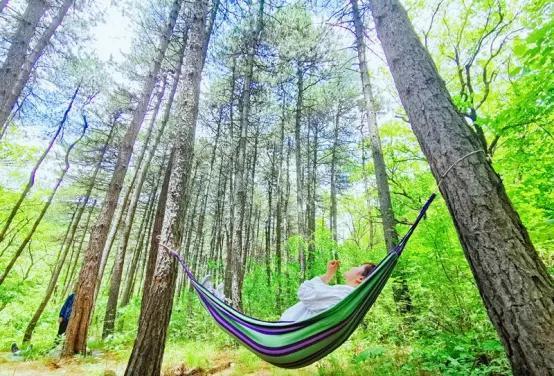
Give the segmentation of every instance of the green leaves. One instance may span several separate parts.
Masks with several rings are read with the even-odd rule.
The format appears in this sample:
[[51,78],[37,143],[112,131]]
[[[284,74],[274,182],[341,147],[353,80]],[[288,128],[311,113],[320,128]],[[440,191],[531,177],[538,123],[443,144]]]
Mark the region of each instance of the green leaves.
[[381,346],[373,346],[366,349],[359,354],[353,359],[354,363],[361,363],[366,361],[369,359],[375,358],[381,356],[385,353],[385,348]]

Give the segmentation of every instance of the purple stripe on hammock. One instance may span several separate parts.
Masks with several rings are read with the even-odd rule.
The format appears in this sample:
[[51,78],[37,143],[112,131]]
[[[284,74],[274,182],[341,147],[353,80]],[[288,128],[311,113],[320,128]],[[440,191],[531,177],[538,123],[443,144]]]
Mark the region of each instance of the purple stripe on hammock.
[[[348,323],[348,320],[342,322],[336,326],[314,336],[291,345],[284,346],[279,348],[271,348],[258,344],[247,336],[229,324],[227,322],[224,318],[222,318],[218,312],[214,310],[211,306],[207,305],[208,310],[214,319],[225,329],[230,332],[248,346],[260,353],[269,356],[281,356],[290,354],[299,349],[308,346],[325,338],[335,333]],[[204,301],[203,296],[202,299]]]
[[[302,359],[293,362],[285,363],[271,363],[281,367],[288,368],[296,368],[303,367],[323,358],[325,356],[336,349],[346,341],[354,331],[356,329],[357,325],[350,332],[347,337],[337,342],[332,344],[331,352],[328,347],[319,350]],[[365,307],[369,302],[369,307],[361,308],[360,312],[364,311],[363,315],[367,314],[367,313],[373,304],[366,300],[363,304]],[[380,289],[381,291],[388,280],[387,276],[380,285]]]
[[[233,317],[233,320],[240,322],[244,326],[263,334],[284,334],[296,331],[297,330],[306,326],[307,325],[302,325],[290,326],[283,328],[274,328],[268,327],[260,328],[264,325],[257,326],[253,324],[249,323],[242,319],[237,317]],[[205,294],[198,290],[195,286],[195,289],[203,301],[206,302]],[[214,304],[207,302],[206,304],[211,306]]]
[[[296,330],[304,327],[306,325],[296,325],[292,322],[287,321],[277,322],[272,322],[260,320],[253,317],[248,316],[243,313],[238,311],[231,306],[220,300],[221,299],[215,298],[231,310],[236,312],[249,318],[263,323],[264,322],[272,324],[277,323],[282,323],[286,325],[282,327],[276,327],[266,326],[263,324],[257,324],[260,326],[264,326],[268,328],[266,334],[275,333],[283,333],[292,332]],[[175,252],[171,251],[172,254],[177,258],[183,269],[193,284],[193,285],[202,286],[196,279],[190,270],[189,270],[181,256]],[[236,319],[251,329],[257,329],[257,327],[241,319]],[[205,293],[195,286],[193,286],[199,295],[205,295]],[[308,325],[312,323],[306,321],[303,323]]]

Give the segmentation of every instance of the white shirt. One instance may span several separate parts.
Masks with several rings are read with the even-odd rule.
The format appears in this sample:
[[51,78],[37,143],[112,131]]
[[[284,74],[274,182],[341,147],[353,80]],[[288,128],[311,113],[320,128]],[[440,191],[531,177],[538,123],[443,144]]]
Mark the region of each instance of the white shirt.
[[323,282],[319,276],[303,282],[299,288],[298,293],[299,302],[285,311],[281,316],[280,321],[300,321],[306,319],[326,310],[339,302],[353,291],[355,288],[347,285],[329,285]]

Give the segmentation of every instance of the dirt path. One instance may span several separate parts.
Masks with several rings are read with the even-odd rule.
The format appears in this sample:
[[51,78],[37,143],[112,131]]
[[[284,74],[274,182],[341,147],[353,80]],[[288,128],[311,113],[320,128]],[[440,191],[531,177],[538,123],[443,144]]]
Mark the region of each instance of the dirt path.
[[51,375],[57,376],[82,375],[114,375],[122,375],[125,369],[125,363],[117,360],[101,357],[96,357],[88,359],[83,359],[64,361],[53,358],[46,358],[41,360],[27,361],[11,357],[11,354],[2,353],[0,363],[0,376],[28,376]]
[[[69,360],[61,360],[57,357],[46,357],[39,360],[26,361],[21,358],[15,357],[10,353],[0,353],[0,376],[40,376],[45,375],[62,376],[119,376],[124,374],[127,360],[109,353],[102,353],[84,358],[77,357]],[[202,367],[189,367],[184,365],[183,359],[168,359],[169,364],[163,364],[163,376],[205,376],[209,375],[220,376],[266,376],[311,375],[316,373],[312,368],[301,371],[280,370],[264,362],[247,365],[234,363],[237,361],[241,362],[234,353],[214,353],[209,364]]]

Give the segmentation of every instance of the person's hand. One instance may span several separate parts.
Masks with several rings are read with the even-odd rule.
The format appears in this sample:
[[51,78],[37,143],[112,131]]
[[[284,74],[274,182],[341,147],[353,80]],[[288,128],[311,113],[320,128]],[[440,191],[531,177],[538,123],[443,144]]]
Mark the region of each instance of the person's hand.
[[327,271],[324,275],[320,276],[321,280],[326,284],[328,284],[331,279],[333,278],[337,271],[340,265],[340,261],[336,260],[332,260],[328,262],[327,267]]
[[59,317],[59,321],[58,319],[59,323],[62,323],[63,319],[63,317]]
[[340,265],[340,261],[338,260],[332,260],[328,262],[327,267],[327,274],[331,276],[333,276],[337,271]]

